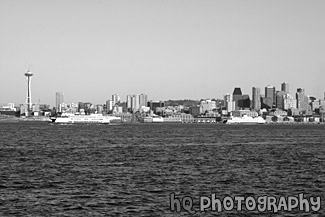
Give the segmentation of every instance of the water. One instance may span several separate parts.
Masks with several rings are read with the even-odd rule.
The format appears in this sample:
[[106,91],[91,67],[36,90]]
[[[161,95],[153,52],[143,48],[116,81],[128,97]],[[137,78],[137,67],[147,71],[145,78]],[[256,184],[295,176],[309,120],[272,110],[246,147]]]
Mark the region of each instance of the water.
[[273,216],[271,211],[262,212],[243,210],[235,210],[218,213],[209,209],[205,212],[199,212],[200,196],[210,196],[213,192],[221,199],[226,196],[251,196],[255,198],[263,195],[276,196],[295,196],[304,192],[306,197],[321,196],[321,209],[316,212],[302,212],[296,209],[292,211],[279,211],[274,215],[283,216],[325,216],[325,198],[325,125],[274,125],[252,126],[205,124],[142,124],[109,126],[105,125],[59,125],[27,123],[23,124],[0,124],[0,216],[189,216],[185,209],[179,213],[170,211],[170,194],[175,193],[178,197],[191,196],[194,204],[193,209],[197,212],[192,216],[252,216],[256,215]]

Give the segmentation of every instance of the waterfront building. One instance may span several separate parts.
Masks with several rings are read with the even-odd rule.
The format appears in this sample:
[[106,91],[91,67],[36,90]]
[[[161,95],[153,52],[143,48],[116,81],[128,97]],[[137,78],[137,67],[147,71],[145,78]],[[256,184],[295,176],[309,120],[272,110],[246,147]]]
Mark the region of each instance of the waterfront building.
[[324,121],[325,113],[325,98],[324,100],[320,100],[320,107],[319,112],[321,116],[321,122],[324,122],[325,120]]
[[14,105],[14,103],[9,103],[7,104],[0,105],[0,112],[7,111],[14,111],[15,113],[16,109]]
[[252,87],[252,110],[253,108],[256,112],[257,111],[261,109],[261,99],[260,88],[254,87]]
[[17,109],[14,105],[14,103],[10,103],[6,104],[0,105],[0,115],[10,115],[15,116],[16,114]]
[[247,115],[249,117],[257,117],[258,115],[259,114],[255,111],[245,110],[236,110],[232,112],[232,116],[235,117],[243,117],[243,115]]
[[98,114],[99,114],[103,113],[104,109],[103,110],[103,105],[101,104],[97,104],[96,106],[96,110]]
[[283,82],[281,85],[281,91],[286,92],[284,93],[289,93],[289,83],[287,82]]
[[269,115],[272,116],[287,116],[288,114],[288,112],[287,111],[283,111],[283,110],[276,109],[276,110],[270,112]]
[[189,107],[189,114],[193,115],[194,117],[198,117],[196,116],[200,115],[201,111],[200,106],[193,106]]
[[155,114],[156,112],[156,108],[163,107],[165,107],[165,103],[161,101],[153,101],[151,100],[147,102],[148,106],[149,108],[150,106],[150,110],[152,110]]
[[216,109],[216,102],[211,100],[204,100],[200,102],[200,113],[204,113],[212,111],[214,109]]

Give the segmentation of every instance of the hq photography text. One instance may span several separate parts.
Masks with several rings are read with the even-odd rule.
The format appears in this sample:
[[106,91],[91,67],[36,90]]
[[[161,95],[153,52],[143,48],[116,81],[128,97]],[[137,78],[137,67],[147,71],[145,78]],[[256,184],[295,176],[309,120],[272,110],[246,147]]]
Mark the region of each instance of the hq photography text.
[[[230,196],[226,196],[222,198],[218,198],[214,193],[209,196],[200,196],[196,202],[191,196],[181,196],[171,193],[169,198],[170,206],[170,211],[179,213],[184,211],[193,214],[197,212],[210,212],[208,211],[216,212],[239,211],[239,212],[244,210],[248,211],[269,212],[276,213],[281,211],[292,212],[318,212],[321,208],[321,197],[306,197],[303,192],[297,195],[284,197],[284,196],[279,197],[269,196],[265,195],[257,197],[247,196],[249,197],[239,196],[232,197]],[[199,208],[194,208],[194,203],[199,201]]]

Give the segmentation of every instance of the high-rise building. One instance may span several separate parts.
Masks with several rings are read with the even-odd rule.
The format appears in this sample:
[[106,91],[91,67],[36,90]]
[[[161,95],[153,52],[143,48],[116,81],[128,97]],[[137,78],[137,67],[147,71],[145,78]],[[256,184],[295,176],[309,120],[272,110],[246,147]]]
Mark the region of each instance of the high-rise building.
[[64,93],[62,92],[56,92],[56,108],[57,112],[62,112],[62,105],[64,102]]
[[248,94],[245,94],[243,95],[241,100],[239,100],[239,107],[245,109],[249,109],[251,106],[250,98]]
[[114,105],[120,102],[120,96],[116,94],[113,94],[112,97],[112,101]]
[[233,111],[234,109],[235,111],[235,102],[233,101],[232,94],[228,93],[225,95],[224,96],[224,101],[226,109],[228,113]]
[[277,91],[276,94],[276,108],[284,110],[284,98],[283,96],[288,93],[284,91]]
[[[140,110],[140,95],[138,94],[129,95],[131,94],[127,95],[127,108],[129,111],[136,112]],[[144,93],[142,96],[142,100],[145,102],[147,99],[147,97]],[[144,104],[143,106],[145,106]]]
[[260,110],[261,108],[261,101],[260,88],[254,87],[252,89],[252,108],[256,111]]
[[239,110],[240,108],[239,101],[242,100],[242,93],[241,88],[237,87],[235,89],[234,87],[233,96],[233,100],[235,103],[235,110]]
[[140,107],[140,96],[139,94],[135,94],[133,95],[132,106],[132,111],[134,112],[139,111]]
[[289,83],[287,82],[283,82],[281,85],[281,91],[288,93],[289,93]]
[[113,109],[113,100],[107,100],[106,103],[106,112],[108,113],[112,111]]
[[272,108],[273,104],[274,105],[276,101],[276,96],[275,87],[268,85],[269,86],[265,87],[265,99],[266,97],[264,104],[265,104],[269,107]]
[[139,99],[139,104],[140,108],[143,106],[147,106],[147,95],[145,94],[140,94]]
[[126,106],[128,110],[131,110],[132,106],[132,95],[130,94],[128,94],[126,98]]
[[298,108],[296,106],[297,102],[296,104],[296,99],[288,93],[287,93],[283,95],[283,110],[294,109]]
[[300,111],[308,111],[309,109],[308,100],[309,102],[307,95],[306,97],[305,92],[303,88],[298,88],[296,94],[297,105],[297,109]]

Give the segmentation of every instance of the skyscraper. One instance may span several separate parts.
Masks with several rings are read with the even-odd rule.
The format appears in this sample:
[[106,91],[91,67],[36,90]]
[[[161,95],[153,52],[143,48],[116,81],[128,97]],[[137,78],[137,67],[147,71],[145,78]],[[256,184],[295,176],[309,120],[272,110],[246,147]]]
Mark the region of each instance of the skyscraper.
[[243,108],[244,109],[249,109],[251,106],[251,102],[250,98],[248,94],[245,94],[243,95],[241,100],[239,100],[239,107]]
[[305,92],[303,88],[298,88],[296,94],[297,105],[297,109],[300,111],[308,111],[308,98],[305,94]]
[[234,87],[233,96],[233,100],[235,103],[235,110],[239,110],[240,107],[239,102],[241,99],[242,101],[242,93],[241,88],[237,87],[235,89]]
[[276,96],[275,87],[269,85],[265,87],[265,102],[264,102],[268,107],[272,108],[273,104],[274,105],[276,101]]
[[132,106],[132,95],[130,94],[128,94],[126,98],[126,105],[128,110],[131,110]]
[[283,82],[281,85],[281,91],[286,92],[284,93],[289,93],[289,86],[288,82]]
[[147,95],[145,94],[140,94],[139,99],[139,104],[140,108],[143,106],[147,106]]
[[224,94],[224,99],[225,105],[227,112],[233,112],[231,111],[235,110],[235,102],[233,101],[232,94],[228,93],[225,96]]
[[135,94],[133,95],[132,106],[132,111],[134,112],[139,111],[140,105],[140,96],[139,94]]
[[284,91],[277,91],[276,94],[276,104],[275,102],[276,108],[284,110],[284,95],[288,93]]
[[[138,94],[132,94],[134,95],[129,94],[128,96],[127,94],[127,106],[128,110],[134,112],[139,111],[140,107],[140,95]],[[143,100],[147,98],[145,97],[144,96],[147,96],[143,94]]]
[[58,112],[62,112],[62,104],[64,101],[64,96],[63,92],[56,92],[56,105],[55,103],[57,111]]
[[116,94],[113,94],[112,97],[112,101],[114,105],[115,105],[115,104],[120,102],[120,96]]
[[260,110],[261,108],[261,101],[260,88],[254,87],[252,89],[252,108],[256,111]]

